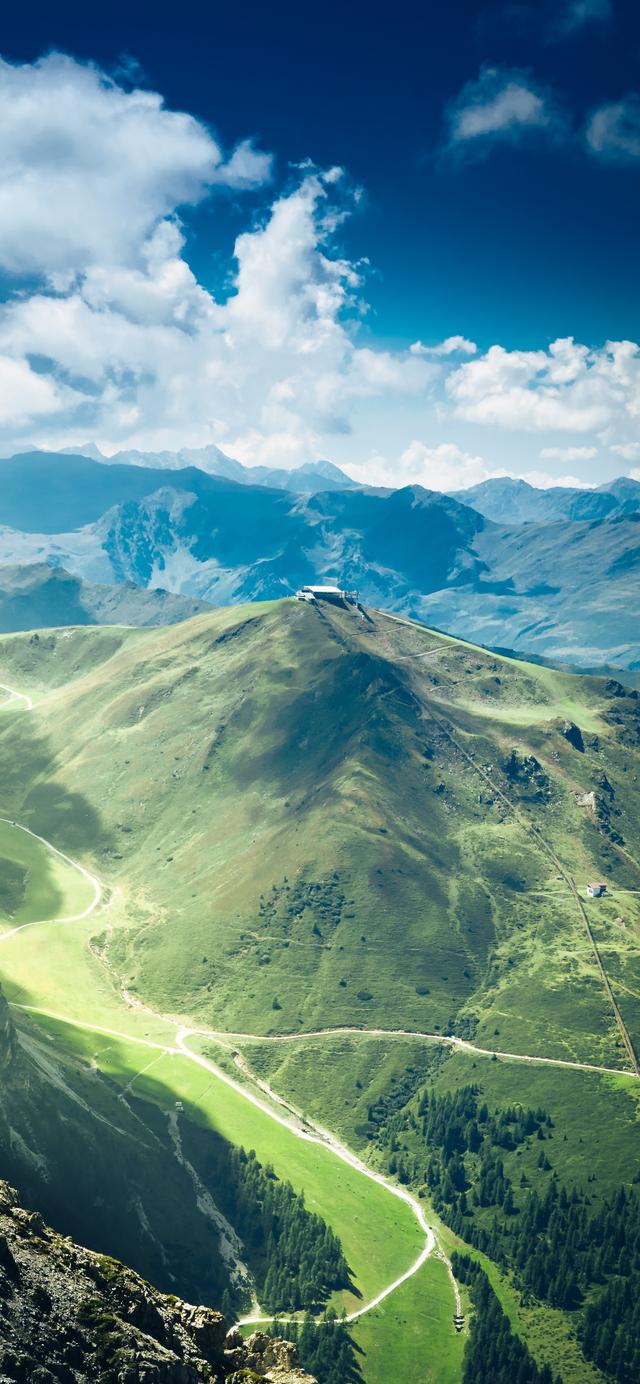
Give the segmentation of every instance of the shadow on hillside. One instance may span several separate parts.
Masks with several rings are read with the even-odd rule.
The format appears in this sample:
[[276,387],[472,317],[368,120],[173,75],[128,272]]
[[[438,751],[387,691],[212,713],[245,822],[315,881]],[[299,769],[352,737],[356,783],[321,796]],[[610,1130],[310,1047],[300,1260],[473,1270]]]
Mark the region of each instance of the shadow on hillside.
[[[137,1114],[162,1138],[169,1130],[176,1152],[191,1167],[240,1238],[243,1258],[253,1277],[262,1308],[279,1315],[310,1308],[320,1315],[333,1291],[347,1290],[360,1299],[361,1295],[343,1255],[340,1242],[323,1219],[306,1208],[304,1194],[296,1193],[288,1182],[277,1175],[269,1164],[261,1164],[254,1151],[235,1145],[203,1123],[202,1110],[185,1102],[175,1102],[175,1093],[152,1076],[144,1081],[148,1092],[134,1101]],[[228,1305],[239,1311],[248,1305],[238,1297]]]
[[58,848],[70,852],[86,850],[98,851],[112,846],[112,839],[95,808],[84,795],[70,790],[57,776],[61,768],[60,757],[39,729],[36,717],[26,713],[4,718],[0,715],[0,814],[12,818],[51,841]]

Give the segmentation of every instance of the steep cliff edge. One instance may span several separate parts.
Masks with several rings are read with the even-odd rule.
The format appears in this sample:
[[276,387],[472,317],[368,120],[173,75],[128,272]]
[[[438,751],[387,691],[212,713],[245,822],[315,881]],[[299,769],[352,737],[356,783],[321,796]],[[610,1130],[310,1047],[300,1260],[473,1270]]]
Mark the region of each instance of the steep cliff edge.
[[118,1261],[94,1253],[51,1231],[38,1213],[24,1210],[14,1189],[0,1180],[0,1380],[28,1384],[142,1384],[242,1384],[261,1379],[270,1384],[315,1384],[311,1376],[299,1369],[296,1346],[256,1333],[245,1342],[237,1331],[228,1335],[228,1323],[219,1312],[163,1295]]
[[20,1010],[11,1011],[0,988],[0,1174],[18,1188],[23,1201],[76,1240],[123,1260],[164,1291],[217,1305],[228,1285],[228,1270],[220,1254],[218,1228],[202,1210],[188,1172],[179,1163],[167,1128],[147,1103],[133,1099],[119,1100],[119,1090],[82,1055],[65,1057]]

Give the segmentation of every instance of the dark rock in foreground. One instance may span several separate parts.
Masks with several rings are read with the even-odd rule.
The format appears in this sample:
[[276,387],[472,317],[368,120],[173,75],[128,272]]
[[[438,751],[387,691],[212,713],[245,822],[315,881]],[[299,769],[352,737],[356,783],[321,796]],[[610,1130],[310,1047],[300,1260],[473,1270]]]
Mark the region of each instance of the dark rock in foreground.
[[257,1332],[245,1342],[237,1330],[228,1334],[228,1321],[212,1308],[191,1305],[159,1292],[118,1261],[92,1252],[53,1232],[39,1214],[23,1210],[16,1193],[6,1182],[0,1182],[0,1384],[127,1384],[241,1384],[262,1379],[269,1384],[314,1384],[312,1377],[299,1369],[296,1346]]

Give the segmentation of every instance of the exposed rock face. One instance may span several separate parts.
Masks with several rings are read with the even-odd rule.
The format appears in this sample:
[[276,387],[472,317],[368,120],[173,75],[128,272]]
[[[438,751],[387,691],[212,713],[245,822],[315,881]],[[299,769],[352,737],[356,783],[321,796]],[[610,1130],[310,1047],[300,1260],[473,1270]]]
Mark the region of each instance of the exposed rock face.
[[20,1206],[16,1191],[0,1181],[0,1384],[151,1384],[241,1384],[262,1379],[268,1384],[315,1384],[313,1378],[300,1369],[295,1345],[257,1333],[245,1341],[237,1331],[228,1334],[228,1323],[219,1312],[163,1295],[118,1261],[90,1252],[48,1228],[39,1214],[26,1211]]
[[537,758],[532,754],[524,755],[514,748],[502,765],[505,774],[513,786],[518,788],[520,795],[530,801],[541,802],[548,797],[550,790],[549,780]]
[[564,721],[561,727],[561,733],[571,746],[583,754],[584,751],[584,742],[581,730],[576,724],[570,721]]

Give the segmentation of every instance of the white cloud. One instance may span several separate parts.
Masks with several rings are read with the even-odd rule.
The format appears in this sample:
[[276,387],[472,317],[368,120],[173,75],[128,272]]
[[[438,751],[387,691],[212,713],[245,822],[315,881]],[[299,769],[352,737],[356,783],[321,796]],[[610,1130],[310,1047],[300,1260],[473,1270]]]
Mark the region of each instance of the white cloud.
[[587,125],[586,138],[590,151],[601,159],[614,162],[631,162],[640,159],[640,97],[634,93],[617,102],[605,104],[593,112]]
[[[189,118],[166,112],[158,96],[123,92],[94,69],[58,57],[32,67],[6,70],[32,121],[34,156],[24,129],[11,125],[0,156],[12,161],[16,188],[29,188],[29,214],[11,221],[0,199],[0,261],[17,263],[18,249],[38,273],[37,286],[22,287],[0,309],[0,351],[15,372],[1,397],[3,416],[2,452],[24,444],[72,445],[92,436],[107,453],[122,446],[161,450],[219,442],[247,462],[274,461],[291,465],[327,451],[321,436],[350,432],[352,411],[360,402],[395,395],[424,397],[438,371],[435,364],[404,351],[389,351],[358,344],[357,325],[362,309],[362,267],[334,254],[332,238],[357,196],[338,167],[321,174],[306,165],[296,187],[278,198],[255,226],[238,236],[227,296],[219,301],[199,284],[188,264],[175,204],[188,194],[195,199],[216,179],[238,188],[267,174],[265,158],[244,141],[226,163],[208,131]],[[57,212],[49,216],[52,187],[45,171],[44,90],[66,95],[53,123],[61,153],[55,176],[67,179],[66,238],[56,234]],[[82,134],[78,152],[69,132],[71,113]],[[138,169],[143,186],[136,194],[130,185]]]
[[[215,297],[199,283],[190,265],[177,212],[186,197],[196,200],[222,180],[237,189],[268,175],[268,160],[246,140],[226,159],[210,132],[190,117],[167,112],[157,94],[123,91],[96,69],[58,56],[21,68],[0,64],[0,115],[6,115],[0,159],[16,190],[15,208],[0,190],[0,265],[32,269],[0,307],[0,451],[84,444],[89,436],[108,454],[118,449],[164,450],[217,444],[243,461],[291,465],[331,453],[332,442],[354,435],[343,448],[360,457],[374,445],[397,459],[392,463],[373,457],[371,475],[410,479],[439,488],[461,487],[498,473],[463,432],[464,444],[440,440],[454,417],[504,430],[538,433],[530,465],[543,441],[558,462],[588,455],[589,448],[562,448],[556,435],[606,429],[607,445],[630,445],[640,414],[640,350],[634,342],[611,342],[594,350],[568,339],[555,342],[547,351],[508,351],[497,344],[481,354],[474,342],[458,334],[428,347],[417,341],[407,350],[382,349],[360,335],[366,267],[339,254],[336,232],[359,198],[342,169],[300,168],[297,183],[275,199],[237,239],[224,296]],[[397,444],[396,437],[421,439],[427,402],[438,441]],[[48,124],[44,96],[59,96]],[[495,453],[510,464],[506,446]]]
[[481,456],[470,453],[450,442],[430,446],[414,438],[395,460],[390,460],[376,452],[359,466],[350,466],[349,471],[353,478],[364,483],[390,487],[418,484],[425,488],[442,492],[463,491],[491,479],[521,479],[538,489],[562,486],[577,488],[590,488],[590,483],[572,474],[556,475],[544,470],[537,469],[518,472],[508,468],[496,468]]
[[35,372],[25,358],[0,355],[0,424],[11,423],[21,423],[38,416],[56,414],[64,405],[64,399],[66,391],[58,389],[50,379]]
[[564,487],[584,489],[593,488],[593,483],[586,481],[582,478],[571,474],[567,474],[558,476],[545,471],[535,469],[523,472],[519,478],[539,489],[545,489],[555,487]]
[[627,421],[640,415],[640,349],[635,342],[609,342],[594,351],[565,337],[553,342],[547,351],[508,351],[498,345],[493,346],[482,356],[459,366],[448,378],[447,391],[457,414],[470,421],[521,431],[591,432],[614,421]]
[[411,344],[409,348],[411,354],[422,356],[446,357],[454,354],[467,355],[476,355],[478,348],[476,343],[460,335],[454,335],[448,337],[440,343],[434,346],[426,346],[419,340]]
[[439,491],[447,491],[467,488],[493,476],[507,474],[491,468],[482,457],[466,452],[455,443],[447,442],[431,446],[414,438],[396,459],[390,460],[376,453],[359,466],[350,466],[349,470],[354,479],[371,484],[394,487],[412,484]]
[[211,184],[216,184],[239,190],[252,189],[268,183],[271,178],[273,159],[271,155],[255,148],[252,139],[244,139],[237,145],[230,158],[215,169],[210,178]]
[[570,38],[581,29],[592,24],[602,24],[610,21],[613,13],[611,0],[563,0],[549,28],[549,37],[556,39]]
[[550,446],[542,449],[540,453],[541,458],[551,460],[569,461],[582,460],[588,460],[597,455],[597,448],[589,446],[576,446],[560,447]]
[[631,442],[627,443],[612,444],[610,450],[627,461],[640,461],[640,442]]
[[467,83],[448,110],[449,148],[480,153],[485,152],[493,141],[517,142],[523,137],[543,133],[554,137],[564,129],[564,122],[554,97],[525,71],[486,66],[481,68],[478,79]]
[[197,203],[214,183],[235,188],[260,185],[269,177],[271,160],[245,139],[227,160],[212,133],[191,115],[167,110],[157,92],[140,90],[126,91],[94,66],[54,53],[33,64],[17,65],[0,60],[0,264],[11,272],[41,275],[76,275],[94,264],[139,265],[141,247],[157,225],[181,205]]

